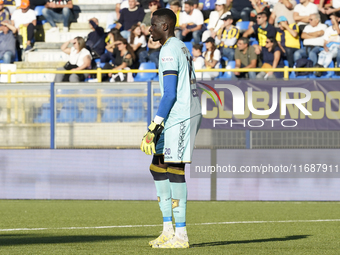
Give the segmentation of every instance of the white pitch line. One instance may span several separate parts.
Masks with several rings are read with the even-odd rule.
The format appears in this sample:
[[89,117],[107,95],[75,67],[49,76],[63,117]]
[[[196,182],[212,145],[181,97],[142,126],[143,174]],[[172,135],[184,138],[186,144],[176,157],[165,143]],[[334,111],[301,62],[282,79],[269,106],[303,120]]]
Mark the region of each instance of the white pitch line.
[[[100,229],[121,228],[129,228],[150,227],[158,227],[163,225],[161,224],[156,224],[154,225],[127,225],[109,226],[105,226],[83,227],[72,227],[50,228],[22,228],[4,229],[0,229],[0,232],[19,231],[29,231],[50,230],[70,230],[91,229]],[[309,223],[318,222],[340,222],[340,219],[318,219],[316,220],[293,220],[271,221],[246,221],[224,222],[201,223],[186,224],[189,225],[193,225],[197,226],[202,225],[213,225],[234,224],[253,224],[274,223],[306,223],[311,222]]]

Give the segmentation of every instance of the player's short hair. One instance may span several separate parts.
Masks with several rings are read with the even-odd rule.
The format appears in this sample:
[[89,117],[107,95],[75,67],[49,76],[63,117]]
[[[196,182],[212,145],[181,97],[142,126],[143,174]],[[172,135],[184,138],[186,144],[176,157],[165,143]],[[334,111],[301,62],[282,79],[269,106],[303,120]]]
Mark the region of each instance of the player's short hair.
[[181,7],[181,4],[179,0],[174,0],[170,2],[170,6],[173,5],[171,6],[176,6]]
[[169,21],[171,25],[175,26],[176,22],[177,22],[177,18],[175,13],[171,10],[166,8],[162,8],[157,10],[153,13],[153,16],[163,17]]
[[188,0],[183,4],[187,4],[191,6],[194,6],[196,4],[192,1],[190,0]]
[[193,49],[200,50],[202,52],[203,45],[199,44],[195,44],[194,46],[193,44]]

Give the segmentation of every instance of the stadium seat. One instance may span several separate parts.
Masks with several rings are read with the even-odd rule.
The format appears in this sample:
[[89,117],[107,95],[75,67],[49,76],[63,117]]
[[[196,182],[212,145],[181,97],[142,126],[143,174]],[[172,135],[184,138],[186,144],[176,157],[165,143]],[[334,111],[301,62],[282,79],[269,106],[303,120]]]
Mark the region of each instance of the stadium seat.
[[34,118],[33,122],[36,123],[49,123],[51,118],[50,117],[51,114],[50,103],[43,103],[40,109],[41,112]]
[[184,43],[188,49],[191,55],[192,55],[192,52],[193,46],[192,42],[184,42]]
[[75,102],[71,101],[64,103],[61,110],[59,115],[57,117],[57,122],[65,123],[74,121],[78,118],[79,114],[79,110],[78,106]]
[[[135,83],[137,81],[150,81],[157,76],[157,73],[145,73],[139,72],[134,79]],[[139,70],[156,69],[157,69],[155,63],[151,62],[145,62],[140,64]]]
[[236,23],[236,27],[241,31],[239,32],[243,32],[247,30],[249,25],[250,21],[240,21]]
[[46,6],[36,6],[34,10],[37,17],[38,16],[42,16],[43,15],[42,12],[45,7]]
[[121,122],[123,119],[123,113],[122,100],[119,98],[115,98],[109,97],[111,98],[103,98],[102,101],[104,106],[102,116],[102,122]]
[[[233,75],[232,77],[232,72],[223,72],[225,73],[218,78],[221,79],[225,79],[229,80],[232,79]],[[234,61],[229,61],[226,67],[226,69],[234,69],[236,64],[236,62]]]
[[325,23],[327,26],[332,26],[332,24],[331,20],[326,20]]
[[[314,73],[310,75],[310,78],[313,79],[328,79],[332,77],[332,75],[333,77],[335,72],[333,71],[325,71],[327,72],[322,72],[322,73],[321,77],[316,77]],[[334,68],[334,62],[332,61],[328,67],[330,68]]]
[[116,23],[109,25],[108,28],[110,30],[116,27]]
[[284,66],[288,66],[289,68],[289,64],[288,60],[284,60]]
[[97,112],[98,114],[97,105],[92,103],[93,104],[86,104],[81,112],[80,116],[76,119],[76,122],[96,122],[97,118]]

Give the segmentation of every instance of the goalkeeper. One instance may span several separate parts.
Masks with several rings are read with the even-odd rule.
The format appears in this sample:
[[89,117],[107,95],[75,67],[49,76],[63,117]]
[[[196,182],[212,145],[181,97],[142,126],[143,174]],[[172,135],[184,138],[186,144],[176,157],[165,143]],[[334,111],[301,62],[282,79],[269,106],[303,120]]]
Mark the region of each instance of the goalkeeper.
[[[159,9],[153,13],[150,30],[153,41],[159,41],[162,45],[159,60],[159,78],[162,97],[158,111],[146,134],[142,139],[141,150],[150,155],[152,151],[154,154],[150,168],[156,187],[159,205],[163,216],[163,230],[161,235],[148,243],[154,248],[189,248],[189,242],[186,229],[186,216],[187,188],[185,180],[185,163],[190,163],[196,135],[200,125],[201,117],[201,110],[196,88],[196,79],[191,56],[184,43],[174,36],[174,32],[176,21],[176,16],[170,9]],[[174,217],[176,228],[174,232],[172,223],[172,213]]]

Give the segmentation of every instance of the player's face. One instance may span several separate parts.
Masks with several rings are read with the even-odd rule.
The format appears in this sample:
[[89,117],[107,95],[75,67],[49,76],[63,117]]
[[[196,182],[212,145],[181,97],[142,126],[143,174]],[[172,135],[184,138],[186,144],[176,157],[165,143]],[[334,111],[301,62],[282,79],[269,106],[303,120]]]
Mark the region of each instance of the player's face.
[[151,25],[149,29],[149,31],[152,37],[153,41],[159,41],[163,38],[164,34],[163,27],[164,22],[157,17],[159,16],[153,16],[151,20]]

